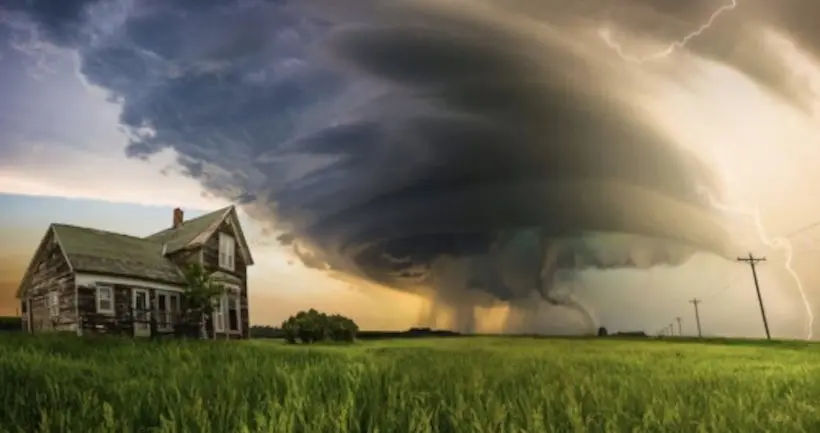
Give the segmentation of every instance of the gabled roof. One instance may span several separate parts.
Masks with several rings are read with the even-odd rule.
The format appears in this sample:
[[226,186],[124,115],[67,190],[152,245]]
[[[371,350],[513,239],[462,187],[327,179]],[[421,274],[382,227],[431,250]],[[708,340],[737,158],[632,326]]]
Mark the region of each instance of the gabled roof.
[[[248,265],[254,264],[251,256],[234,207],[230,206],[184,222],[181,226],[164,230],[144,238],[90,228],[61,224],[52,224],[37,250],[41,248],[49,233],[53,233],[73,272],[86,272],[129,277],[176,284],[184,284],[184,277],[181,270],[166,256],[176,251],[203,245],[225,219],[230,217],[233,226],[236,231],[240,249]],[[239,280],[226,274],[220,281],[234,283]],[[26,275],[30,273],[33,262],[29,266]],[[19,297],[24,282],[17,291]]]
[[166,245],[166,253],[172,253],[186,248],[192,246],[197,237],[204,233],[209,233],[215,230],[233,208],[232,205],[187,221],[177,228],[170,228],[148,236],[144,239],[150,241]]
[[63,250],[73,269],[77,272],[89,272],[141,278],[157,281],[180,284],[185,282],[180,270],[168,259],[162,255],[163,244],[159,242],[127,235],[94,229],[61,224],[52,224],[51,228],[55,233]]
[[144,239],[165,244],[165,251],[167,255],[187,248],[203,246],[225,219],[229,217],[233,218],[233,227],[237,234],[238,245],[248,266],[253,264],[253,259],[236,213],[235,207],[232,205],[218,210],[184,222],[179,228],[170,228],[148,236]]
[[49,239],[57,246],[67,263],[72,273],[74,270],[60,245],[52,226],[50,225],[43,236],[34,254],[27,267],[20,284],[17,289],[15,296],[19,299],[24,288],[29,280],[37,258],[41,251],[47,248],[46,243]]

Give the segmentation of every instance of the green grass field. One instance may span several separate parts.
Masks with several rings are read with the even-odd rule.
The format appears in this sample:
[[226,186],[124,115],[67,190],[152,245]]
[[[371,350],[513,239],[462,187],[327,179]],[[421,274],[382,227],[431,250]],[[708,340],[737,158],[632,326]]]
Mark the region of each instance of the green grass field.
[[500,338],[472,338],[358,343],[354,346],[294,347],[271,341],[227,342],[160,342],[0,334],[0,432],[279,432],[385,432],[765,432],[820,432],[820,344],[709,344],[689,342]]

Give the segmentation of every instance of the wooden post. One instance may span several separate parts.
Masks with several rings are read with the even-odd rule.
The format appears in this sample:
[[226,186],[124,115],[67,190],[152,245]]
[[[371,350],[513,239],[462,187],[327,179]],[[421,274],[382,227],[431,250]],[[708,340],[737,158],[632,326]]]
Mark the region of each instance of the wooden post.
[[760,291],[759,284],[756,272],[756,264],[760,262],[766,261],[766,257],[756,258],[750,252],[748,258],[742,258],[738,257],[737,260],[740,262],[746,262],[750,265],[752,272],[753,277],[758,300],[762,318],[766,334],[768,340],[771,340],[771,336],[770,333],[767,319]]

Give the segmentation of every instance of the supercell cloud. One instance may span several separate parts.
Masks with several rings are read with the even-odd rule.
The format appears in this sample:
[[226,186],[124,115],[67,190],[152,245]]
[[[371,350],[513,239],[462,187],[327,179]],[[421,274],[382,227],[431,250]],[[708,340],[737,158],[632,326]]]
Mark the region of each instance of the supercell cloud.
[[[32,23],[38,36],[59,47],[78,50],[84,79],[105,89],[123,106],[121,121],[132,137],[126,155],[142,158],[169,147],[179,153],[181,166],[213,193],[237,200],[254,216],[282,233],[278,240],[311,267],[343,273],[395,288],[426,294],[456,313],[455,327],[473,328],[472,306],[507,300],[525,308],[534,299],[565,305],[580,312],[589,327],[594,321],[580,304],[558,290],[583,269],[678,265],[700,250],[725,255],[729,241],[705,201],[702,189],[721,190],[710,168],[648,122],[632,99],[642,91],[641,83],[594,37],[605,17],[625,34],[642,32],[634,16],[670,20],[670,31],[695,27],[703,15],[649,8],[646,1],[623,2],[639,13],[621,19],[590,1],[565,2],[357,1],[344,8],[317,1],[144,1],[128,2],[33,1],[7,8],[7,19]],[[776,71],[757,68],[746,72],[788,99],[794,97]],[[703,56],[719,56],[718,47],[693,45]],[[655,38],[679,37],[653,29],[645,34]],[[748,64],[738,55],[737,68]]]

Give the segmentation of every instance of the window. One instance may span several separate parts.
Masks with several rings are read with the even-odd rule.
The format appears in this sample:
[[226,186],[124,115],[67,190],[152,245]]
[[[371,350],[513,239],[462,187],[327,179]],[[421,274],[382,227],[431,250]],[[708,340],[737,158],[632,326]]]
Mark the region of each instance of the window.
[[215,306],[213,314],[214,328],[215,332],[225,332],[224,310],[225,312],[225,296],[215,299]]
[[227,301],[227,317],[228,327],[229,331],[236,332],[240,332],[240,325],[239,302],[239,297],[235,295],[226,295]]
[[219,233],[219,267],[230,270],[234,270],[235,266],[234,254],[235,252],[235,243],[233,237],[223,233]]
[[59,298],[59,293],[55,291],[51,291],[53,292],[49,292],[48,299],[48,304],[49,312],[51,317],[55,317],[59,316],[60,311]]
[[98,285],[96,288],[96,302],[97,312],[103,314],[114,314],[114,309],[113,288],[109,286],[104,286]]
[[138,329],[144,331],[150,327],[151,316],[150,299],[149,291],[146,289],[132,288],[133,300],[132,309],[135,331]]
[[170,299],[170,304],[171,308],[169,309],[174,313],[179,313],[180,309],[179,305],[180,303],[178,294],[174,294]]
[[241,321],[239,296],[234,294],[226,294],[217,299],[213,316],[215,332],[241,332]]
[[175,318],[179,311],[179,295],[175,293],[158,291],[157,294],[157,328],[165,330],[172,329],[174,324]]

